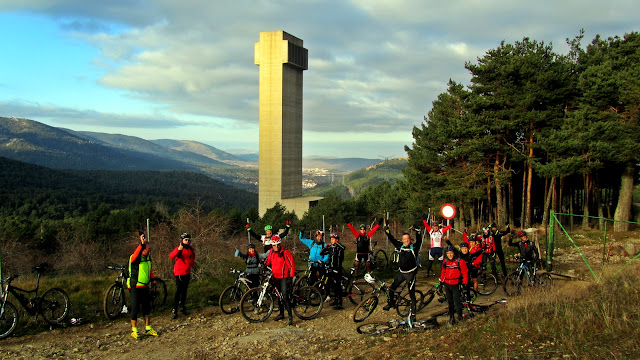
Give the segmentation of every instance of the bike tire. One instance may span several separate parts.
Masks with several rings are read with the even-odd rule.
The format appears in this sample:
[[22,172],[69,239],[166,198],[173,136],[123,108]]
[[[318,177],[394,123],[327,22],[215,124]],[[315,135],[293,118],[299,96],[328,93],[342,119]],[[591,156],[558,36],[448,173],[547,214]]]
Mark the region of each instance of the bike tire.
[[0,339],[4,339],[10,336],[15,330],[19,321],[19,314],[15,306],[10,302],[6,301],[4,305],[4,310],[0,318]]
[[489,295],[493,293],[497,288],[498,281],[495,275],[491,273],[487,274],[483,273],[478,279],[478,293],[482,295]]
[[317,288],[310,286],[306,286],[293,293],[292,304],[294,313],[302,320],[310,320],[316,318],[322,310],[323,304],[322,295]]
[[[406,293],[397,300],[396,301],[396,311],[399,316],[403,318],[407,317],[409,315],[410,305],[411,300],[409,295],[410,294]],[[416,290],[416,313],[420,308],[420,304],[422,303],[424,296],[420,290]]]
[[149,286],[149,290],[151,301],[151,309],[157,309],[165,305],[167,297],[167,288],[166,284],[163,279],[157,278],[152,278]]
[[353,317],[354,322],[362,322],[372,314],[376,308],[378,304],[378,297],[372,295],[367,298],[360,303],[356,308],[354,312]]
[[432,302],[436,295],[436,291],[432,288],[433,289],[428,290],[426,294],[423,297],[417,309],[418,312],[423,309]]
[[519,295],[521,291],[522,279],[519,278],[518,273],[515,272],[510,274],[504,279],[503,284],[503,290],[507,296],[515,296]]
[[240,288],[235,285],[231,285],[224,289],[220,296],[219,301],[219,306],[221,310],[224,314],[232,314],[238,312],[240,307],[242,297],[244,294]]
[[47,323],[54,326],[62,324],[69,313],[69,298],[67,294],[64,290],[57,288],[53,288],[46,291],[41,298],[38,308],[38,311]]
[[107,290],[104,297],[103,302],[103,311],[105,315],[108,319],[112,320],[116,319],[121,316],[123,308],[126,304],[126,297],[124,288],[119,284],[112,284]]
[[373,293],[375,290],[374,286],[370,284],[363,279],[355,280],[350,283],[347,289],[347,296],[352,304],[356,305],[360,304],[363,300]]
[[546,290],[550,288],[552,284],[553,281],[551,275],[547,273],[542,273],[544,274],[538,274],[536,280],[536,287],[541,290]]
[[387,332],[392,329],[388,322],[383,322],[379,323],[368,323],[359,325],[356,329],[359,334],[374,335],[382,334]]
[[379,271],[385,271],[388,265],[388,257],[385,251],[380,249],[375,252],[374,257],[374,264],[375,268]]
[[260,295],[263,290],[262,286],[251,289],[244,294],[241,300],[240,310],[243,317],[250,322],[255,323],[261,322],[267,319],[273,311],[274,305],[274,300],[269,290],[265,293],[259,305],[255,304],[259,298]]

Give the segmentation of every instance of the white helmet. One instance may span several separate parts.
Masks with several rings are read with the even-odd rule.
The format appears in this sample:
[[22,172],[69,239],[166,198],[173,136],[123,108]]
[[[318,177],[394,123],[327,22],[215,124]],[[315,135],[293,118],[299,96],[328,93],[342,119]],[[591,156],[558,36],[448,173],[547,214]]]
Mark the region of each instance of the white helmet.
[[369,274],[371,273],[366,273],[364,276],[365,281],[371,284],[375,284],[376,280],[373,275]]
[[274,235],[271,237],[270,244],[270,245],[274,245],[281,244],[281,239],[278,235]]

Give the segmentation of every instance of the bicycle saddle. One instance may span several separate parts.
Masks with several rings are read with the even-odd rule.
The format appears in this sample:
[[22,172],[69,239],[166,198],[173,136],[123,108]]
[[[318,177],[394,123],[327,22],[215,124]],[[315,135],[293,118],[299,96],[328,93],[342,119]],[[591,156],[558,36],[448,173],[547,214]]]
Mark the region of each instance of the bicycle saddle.
[[32,272],[36,272],[41,273],[45,272],[49,267],[49,265],[45,262],[43,262],[32,268]]

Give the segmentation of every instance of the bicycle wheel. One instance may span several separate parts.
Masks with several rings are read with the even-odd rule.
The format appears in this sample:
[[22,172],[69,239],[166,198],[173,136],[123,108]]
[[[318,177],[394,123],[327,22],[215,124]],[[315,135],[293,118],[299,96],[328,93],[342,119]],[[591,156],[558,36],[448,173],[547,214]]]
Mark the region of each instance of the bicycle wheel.
[[240,309],[244,318],[250,322],[255,323],[265,321],[271,314],[274,307],[274,300],[271,293],[268,290],[260,300],[260,296],[263,290],[262,286],[248,290],[243,296],[240,303]]
[[[411,300],[409,295],[407,291],[407,293],[401,296],[396,302],[396,311],[399,316],[403,318],[408,316],[409,314]],[[420,290],[415,290],[416,300],[416,313],[420,308],[420,304],[422,303],[424,296]]]
[[382,323],[370,323],[359,325],[356,329],[358,333],[363,334],[372,335],[376,335],[381,334],[387,332],[391,329],[390,325],[386,322]]
[[240,304],[243,294],[242,290],[236,285],[231,285],[223,290],[220,296],[219,301],[219,306],[223,313],[228,314],[233,314],[239,310]]
[[53,288],[46,291],[41,298],[38,308],[39,313],[41,314],[45,321],[51,325],[58,325],[62,324],[69,312],[69,296],[61,289],[57,288]]
[[308,320],[316,318],[322,309],[323,305],[322,296],[320,292],[316,287],[306,286],[293,293],[292,298],[292,304],[294,313],[302,320]]
[[0,340],[8,337],[12,334],[16,327],[18,323],[19,319],[19,315],[17,310],[14,305],[10,302],[6,301],[4,305],[4,310],[0,318]]
[[522,281],[519,276],[517,272],[515,272],[510,274],[504,279],[503,284],[503,289],[506,295],[511,296],[515,296],[520,294],[521,288],[521,283]]
[[354,322],[362,322],[371,315],[376,308],[378,303],[378,297],[372,295],[361,302],[356,308],[353,316]]
[[350,283],[347,289],[347,296],[353,305],[357,305],[361,303],[366,297],[373,293],[375,289],[374,286],[365,281],[366,280],[360,279],[362,280],[355,280]]
[[542,273],[544,274],[538,274],[536,278],[536,287],[541,290],[545,290],[550,288],[552,284],[552,279],[551,275],[547,273]]
[[165,305],[167,296],[167,290],[166,283],[162,279],[158,278],[153,278],[150,285],[149,290],[152,303],[151,304],[151,309],[157,309]]
[[495,276],[491,273],[487,274],[488,273],[482,273],[478,278],[478,293],[482,295],[490,295],[496,290],[497,286],[497,280]]
[[123,309],[126,304],[126,300],[124,288],[119,284],[112,284],[108,289],[105,294],[103,302],[103,310],[108,319],[114,320],[119,317],[122,313]]
[[426,295],[423,296],[422,300],[419,304],[417,310],[418,311],[422,310],[423,309],[428,305],[429,305],[436,295],[436,292],[434,288],[431,289],[426,292]]
[[374,255],[374,264],[375,268],[379,271],[383,271],[387,268],[388,262],[388,258],[386,252],[383,250],[377,250]]

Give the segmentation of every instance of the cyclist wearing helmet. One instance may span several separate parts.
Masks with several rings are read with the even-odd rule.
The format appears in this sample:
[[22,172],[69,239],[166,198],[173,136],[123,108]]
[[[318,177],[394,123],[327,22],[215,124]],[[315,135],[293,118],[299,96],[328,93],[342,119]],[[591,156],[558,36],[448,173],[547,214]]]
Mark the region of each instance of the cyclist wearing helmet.
[[492,223],[490,226],[492,235],[494,239],[496,251],[495,252],[498,257],[500,261],[500,265],[505,278],[507,276],[507,272],[502,244],[502,237],[510,233],[511,231],[509,223],[506,226],[506,230],[502,231],[498,231],[496,223]]
[[468,237],[468,231],[466,227],[463,233],[463,237],[465,244],[467,244],[469,248],[469,260],[465,259],[466,260],[469,273],[469,277],[473,283],[473,288],[476,292],[478,289],[478,274],[482,264],[482,259],[484,251],[477,236],[474,234]]
[[195,252],[191,244],[191,236],[187,233],[183,233],[180,237],[181,240],[179,246],[174,249],[168,256],[174,261],[174,276],[176,284],[176,292],[174,298],[174,304],[172,312],[172,319],[176,319],[179,305],[181,305],[181,310],[184,315],[188,314],[186,307],[186,297],[191,275],[191,271],[195,261]]
[[[426,276],[430,276],[432,264],[437,257],[439,261],[443,261],[442,241],[444,238],[444,233],[448,231],[451,227],[451,225],[447,225],[447,226],[441,229],[439,224],[435,224],[431,227],[426,219],[423,219],[423,223],[427,232],[429,233],[430,240],[429,259],[426,271]],[[435,277],[435,273],[431,275]]]
[[[265,235],[259,235],[254,232],[251,227],[250,223],[246,223],[245,228],[254,239],[261,241],[264,245],[264,250],[265,254],[271,247],[270,240],[273,235],[273,228],[271,225],[267,225],[264,227]],[[280,239],[284,239],[288,233],[290,229],[291,225],[291,220],[286,220],[286,224],[285,229],[283,232],[277,234]]]
[[127,286],[130,291],[130,316],[132,329],[131,336],[135,339],[139,339],[139,334],[137,328],[137,319],[140,306],[144,317],[145,329],[144,336],[158,336],[157,332],[152,328],[150,320],[151,301],[149,285],[153,278],[155,277],[152,268],[152,263],[150,253],[150,246],[143,231],[138,231],[139,241],[137,248],[134,251],[129,260],[128,271],[130,275],[127,281]]
[[311,284],[315,284],[316,281],[321,277],[324,272],[324,264],[328,259],[328,255],[319,255],[325,246],[323,239],[324,234],[322,230],[316,230],[316,237],[315,241],[308,239],[304,237],[304,228],[299,234],[300,241],[308,247],[310,251],[309,256],[309,264],[311,267],[311,273],[310,280]]
[[517,242],[513,242],[513,240],[509,238],[509,246],[515,247],[519,248],[520,257],[520,261],[525,263],[525,264],[531,271],[539,259],[539,253],[537,247],[534,242],[528,239],[526,232],[521,230],[517,234],[517,236],[520,240]]
[[239,257],[243,259],[246,263],[246,267],[245,274],[250,283],[252,288],[260,286],[260,271],[259,266],[261,261],[262,261],[267,257],[267,253],[259,254],[256,251],[255,245],[252,243],[247,244],[247,254],[244,254],[237,249],[235,253],[235,257]]
[[[470,253],[470,249],[469,240],[466,234],[466,227],[463,236],[464,240],[459,246],[459,250],[454,248],[454,258],[460,257],[463,261],[464,260],[467,266],[469,277],[472,280],[474,284],[477,284],[477,271],[478,270],[474,271],[473,261],[475,261],[479,255],[480,257],[482,253],[481,247],[473,254]],[[470,299],[471,281],[462,289],[468,300]],[[453,248],[453,244],[447,239],[447,244]],[[475,237],[470,241],[475,245]]]
[[483,264],[486,270],[486,264],[489,263],[491,264],[491,270],[493,275],[498,278],[496,265],[495,260],[495,255],[496,247],[495,240],[491,233],[491,229],[488,227],[484,227],[482,230],[482,245],[484,250],[483,259]]
[[455,258],[454,246],[449,245],[445,250],[445,258],[442,263],[442,269],[440,277],[440,282],[444,284],[444,289],[448,303],[450,320],[450,324],[453,325],[457,322],[453,314],[457,314],[457,321],[462,321],[462,307],[460,289],[460,284],[464,285],[468,285],[468,270],[466,262],[459,258]]
[[281,240],[278,235],[274,235],[270,238],[272,247],[269,252],[265,261],[265,265],[271,267],[273,275],[274,286],[277,286],[280,290],[282,298],[278,298],[279,304],[280,314],[273,319],[277,321],[284,319],[284,311],[286,308],[288,315],[288,325],[292,325],[293,321],[289,292],[292,286],[292,280],[295,275],[295,263],[292,255],[290,251],[282,248]]
[[345,246],[339,243],[339,235],[335,234],[331,234],[330,237],[331,244],[327,246],[321,251],[320,255],[328,255],[327,266],[327,275],[329,276],[335,296],[334,302],[332,304],[336,310],[342,309],[342,296],[343,298],[341,280],[342,276]]
[[385,226],[384,230],[389,240],[395,247],[398,254],[398,258],[399,272],[395,275],[394,280],[389,289],[393,290],[389,292],[389,302],[383,309],[387,311],[395,306],[395,290],[406,280],[408,284],[408,289],[411,301],[410,305],[411,315],[411,320],[415,322],[416,308],[415,283],[419,265],[419,256],[423,240],[419,228],[415,228],[416,236],[416,240],[414,244],[408,232],[402,234],[402,241],[399,241],[393,237],[388,226]]
[[380,226],[383,220],[381,218],[378,223],[367,233],[366,231],[366,227],[364,224],[360,224],[358,232],[351,223],[347,224],[352,233],[355,238],[356,246],[356,256],[354,261],[354,265],[355,269],[354,275],[356,278],[359,274],[360,263],[363,262],[365,263],[366,271],[370,272],[371,261],[370,250],[370,246],[371,238]]

